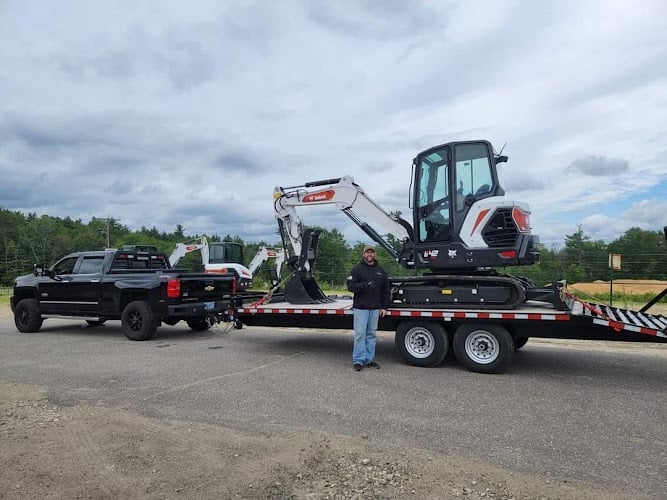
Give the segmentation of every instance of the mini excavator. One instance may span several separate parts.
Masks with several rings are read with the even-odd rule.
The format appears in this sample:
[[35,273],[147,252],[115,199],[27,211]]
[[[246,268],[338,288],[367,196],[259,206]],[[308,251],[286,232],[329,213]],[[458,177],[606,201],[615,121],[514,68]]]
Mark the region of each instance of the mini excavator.
[[296,207],[319,205],[333,205],[344,213],[373,240],[387,251],[404,268],[426,271],[422,275],[390,278],[392,307],[513,309],[528,301],[551,302],[557,309],[567,309],[560,295],[561,283],[553,283],[550,287],[538,288],[527,279],[497,272],[500,268],[533,264],[539,261],[538,236],[531,234],[529,206],[506,196],[498,177],[497,165],[507,161],[507,157],[495,153],[491,143],[484,140],[451,142],[433,147],[418,154],[412,162],[411,196],[412,222],[390,214],[368,196],[352,177],[347,176],[274,189],[274,209],[286,253],[286,263],[294,273],[284,289],[284,300],[297,304],[326,302],[327,298],[315,281],[313,274],[319,236],[319,230],[305,229]]

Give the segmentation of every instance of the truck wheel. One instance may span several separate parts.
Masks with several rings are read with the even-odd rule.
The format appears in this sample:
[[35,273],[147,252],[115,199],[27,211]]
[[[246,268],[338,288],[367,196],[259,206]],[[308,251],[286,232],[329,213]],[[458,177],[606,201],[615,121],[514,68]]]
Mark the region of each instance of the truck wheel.
[[157,328],[157,323],[151,310],[149,304],[145,301],[133,301],[126,305],[121,316],[121,325],[124,333],[129,339],[137,341],[148,340],[153,336]]
[[500,373],[508,367],[512,359],[515,348],[513,339],[509,333],[503,326],[491,324],[464,324],[459,327],[454,336],[453,345],[456,357],[468,370],[481,373]]
[[396,331],[395,342],[397,348],[404,361],[411,365],[426,367],[432,367],[441,363],[447,354],[448,344],[448,336],[446,331],[440,324],[433,322],[402,322],[398,327]]
[[196,331],[205,331],[209,329],[211,325],[207,320],[207,318],[195,318],[186,320],[187,325],[189,326],[191,330]]
[[518,350],[525,346],[529,339],[529,337],[518,337],[514,339],[515,346],[515,350]]
[[101,326],[107,321],[105,320],[86,320],[86,324],[87,323],[89,327],[94,327]]
[[14,316],[15,325],[18,330],[25,333],[36,332],[41,328],[43,321],[40,314],[37,299],[22,299],[16,306]]

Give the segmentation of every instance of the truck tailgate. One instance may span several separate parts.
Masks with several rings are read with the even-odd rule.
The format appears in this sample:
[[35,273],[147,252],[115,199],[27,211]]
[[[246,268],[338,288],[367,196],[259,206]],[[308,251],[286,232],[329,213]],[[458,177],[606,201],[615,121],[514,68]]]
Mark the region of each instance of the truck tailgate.
[[224,276],[213,276],[209,274],[195,274],[197,275],[188,274],[187,277],[180,277],[180,294],[182,302],[200,302],[216,300],[231,296],[235,291],[236,285],[235,278]]

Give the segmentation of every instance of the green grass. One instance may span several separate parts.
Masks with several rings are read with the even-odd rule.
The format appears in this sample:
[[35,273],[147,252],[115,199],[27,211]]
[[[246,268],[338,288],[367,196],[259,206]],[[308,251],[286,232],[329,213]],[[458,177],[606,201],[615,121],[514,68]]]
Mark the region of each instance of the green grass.
[[9,301],[11,294],[0,294],[0,304],[9,304]]

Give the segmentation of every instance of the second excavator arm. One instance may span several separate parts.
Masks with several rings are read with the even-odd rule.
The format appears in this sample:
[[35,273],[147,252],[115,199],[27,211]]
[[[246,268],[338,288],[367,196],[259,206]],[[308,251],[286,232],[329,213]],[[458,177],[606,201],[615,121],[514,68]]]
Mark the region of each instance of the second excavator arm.
[[192,242],[186,243],[177,243],[176,247],[169,257],[169,262],[171,267],[176,267],[181,258],[182,258],[188,253],[197,250],[201,250],[202,264],[206,266],[209,260],[208,241],[206,237],[202,236],[199,241],[199,243]]

